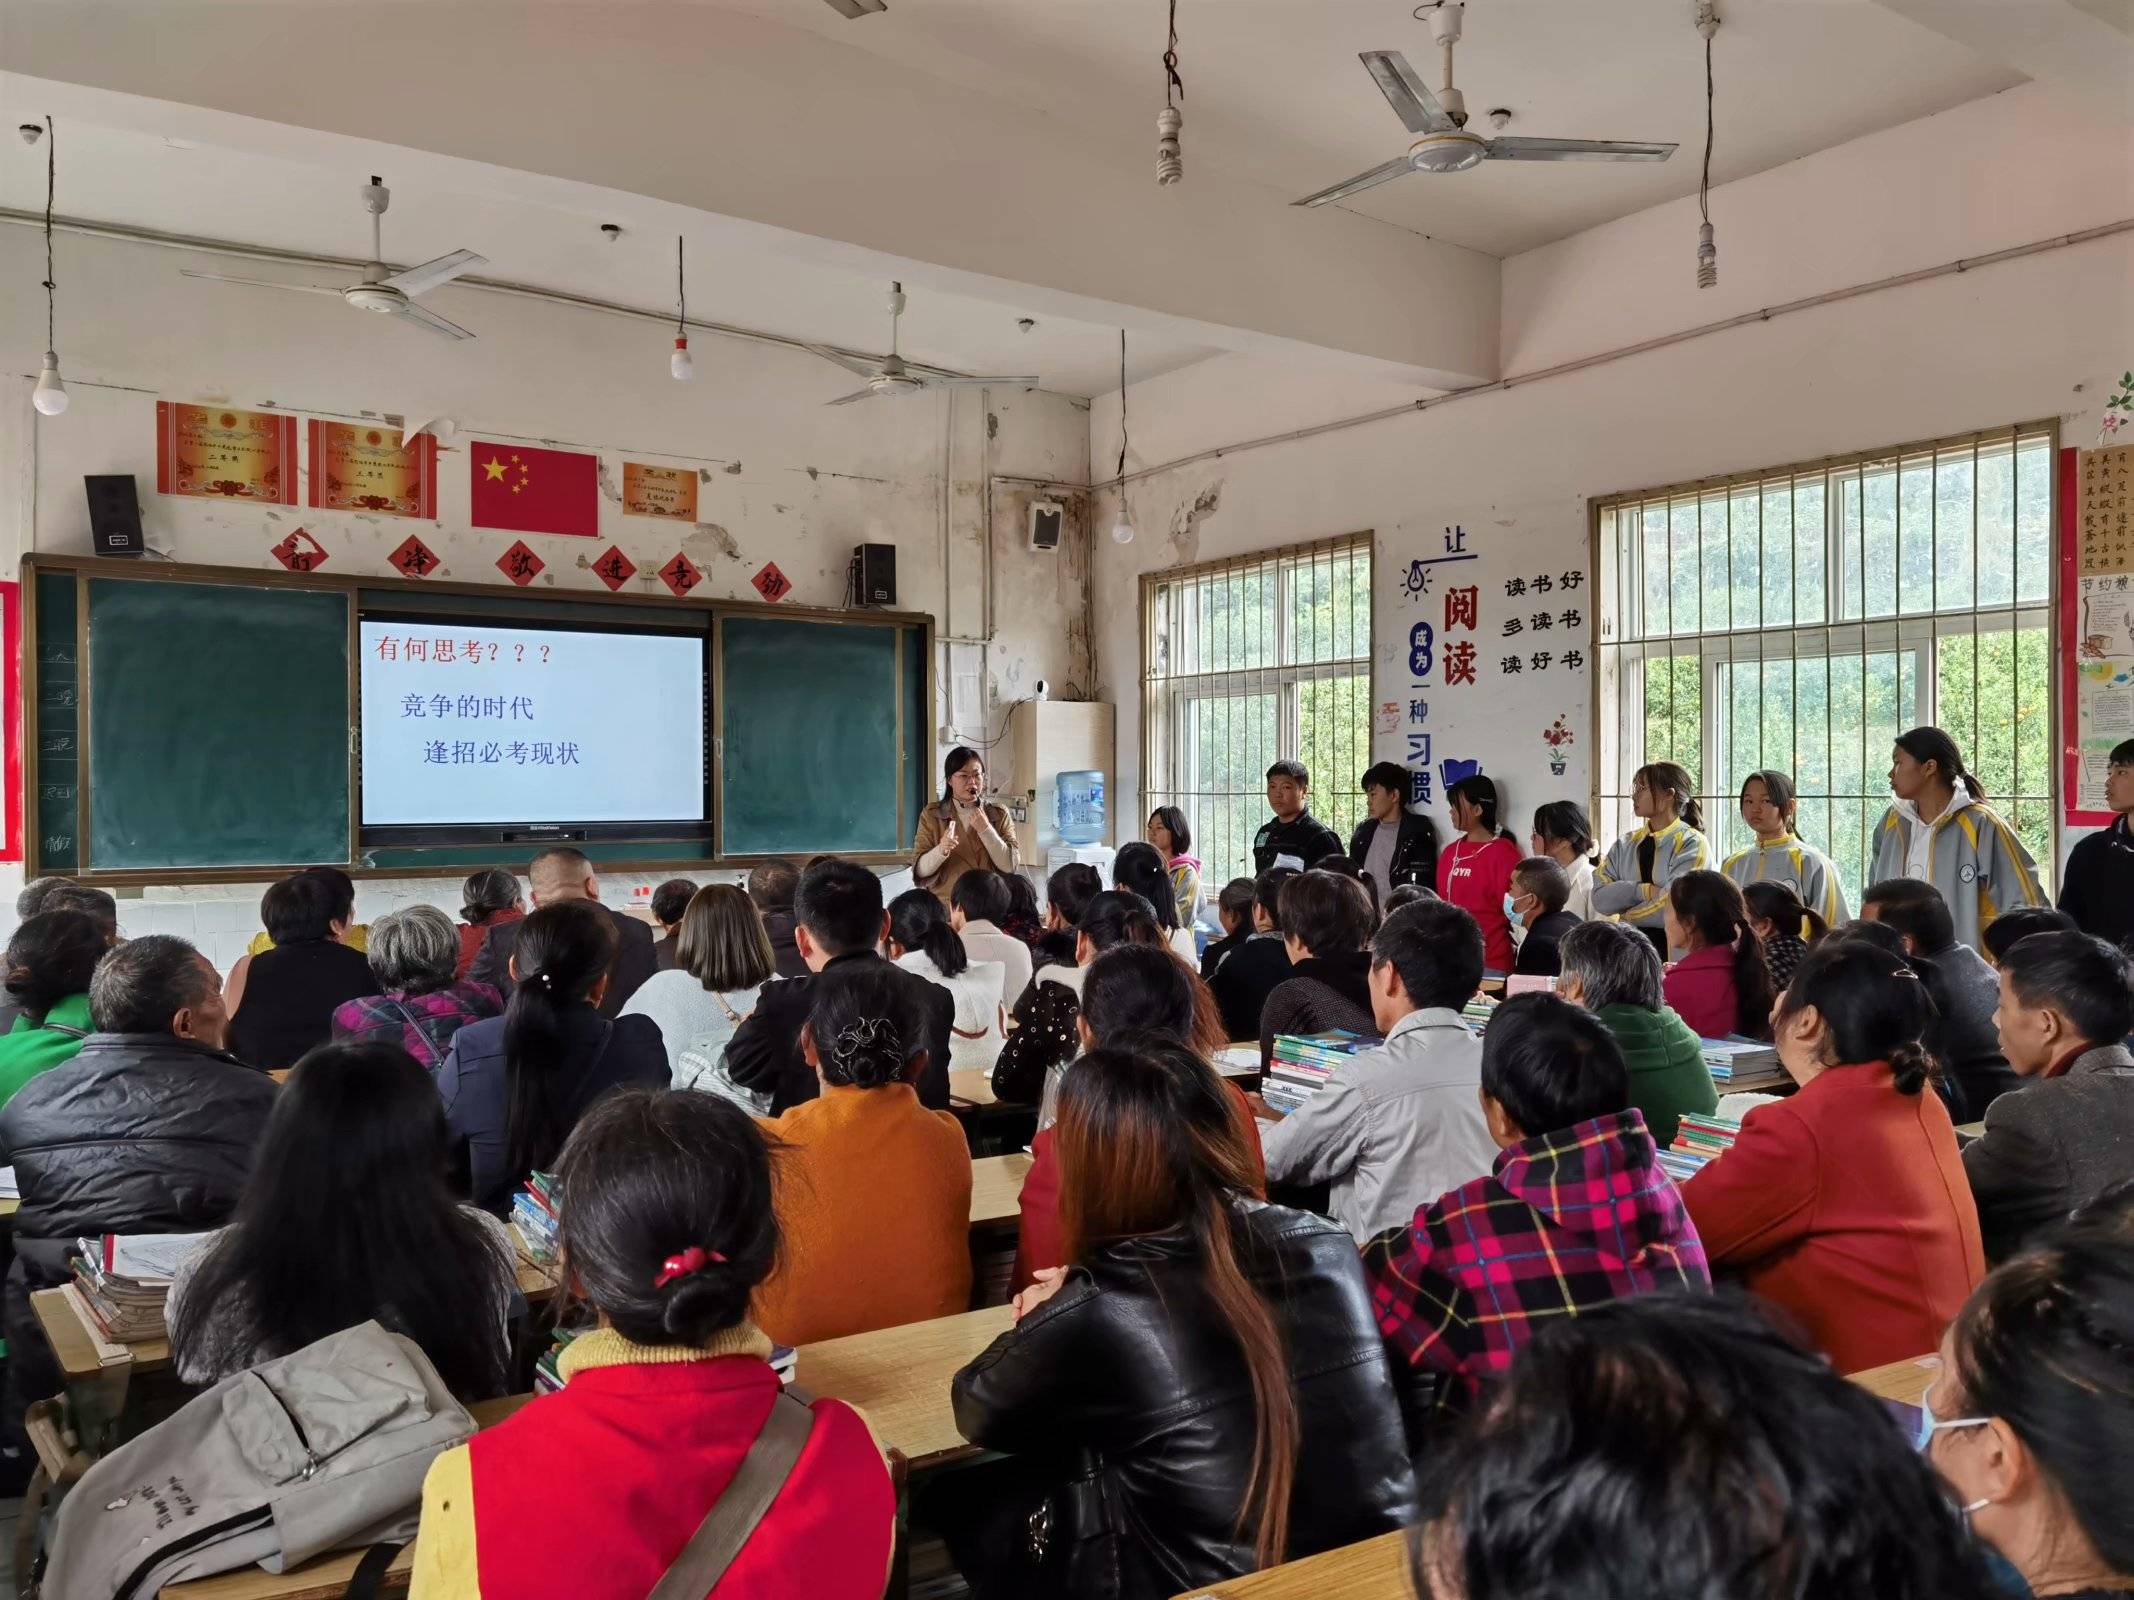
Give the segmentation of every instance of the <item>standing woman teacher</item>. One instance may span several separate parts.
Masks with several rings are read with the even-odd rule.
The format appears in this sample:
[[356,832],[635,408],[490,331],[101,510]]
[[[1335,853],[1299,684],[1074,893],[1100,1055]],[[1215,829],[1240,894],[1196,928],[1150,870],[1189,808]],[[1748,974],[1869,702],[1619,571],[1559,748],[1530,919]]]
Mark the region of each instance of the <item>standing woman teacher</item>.
[[1968,772],[1953,738],[1936,727],[1919,727],[1897,737],[1889,777],[1893,803],[1876,829],[1867,886],[1894,878],[1913,878],[1933,884],[1950,907],[1957,941],[1979,950],[1981,935],[1997,916],[2013,907],[2046,905],[2031,855],[2008,825],[1986,806],[1985,788]]
[[1641,825],[1614,843],[1596,874],[1591,905],[1597,915],[1614,916],[1646,933],[1664,951],[1664,920],[1669,888],[1678,875],[1707,867],[1710,854],[1691,777],[1683,767],[1670,761],[1641,766],[1633,776],[1631,799]]
[[982,869],[1011,874],[1019,869],[1021,860],[1012,820],[1002,806],[984,802],[985,772],[983,758],[970,747],[959,746],[950,751],[944,763],[944,792],[939,802],[927,806],[919,820],[914,845],[914,880],[947,905],[956,880],[969,870]]

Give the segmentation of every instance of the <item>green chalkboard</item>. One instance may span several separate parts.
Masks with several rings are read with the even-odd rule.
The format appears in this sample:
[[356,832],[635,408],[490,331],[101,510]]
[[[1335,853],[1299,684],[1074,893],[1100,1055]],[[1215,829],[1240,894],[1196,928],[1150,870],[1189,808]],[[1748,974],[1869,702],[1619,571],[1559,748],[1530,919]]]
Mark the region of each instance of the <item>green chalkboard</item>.
[[92,870],[266,866],[348,861],[350,834],[348,592],[98,578],[87,582],[88,648],[85,669],[90,800],[86,866]]
[[729,616],[718,618],[716,697],[719,849],[722,856],[834,852],[900,852],[908,847],[916,821],[914,776],[905,752],[932,746],[912,720],[926,685],[923,630],[906,624]]

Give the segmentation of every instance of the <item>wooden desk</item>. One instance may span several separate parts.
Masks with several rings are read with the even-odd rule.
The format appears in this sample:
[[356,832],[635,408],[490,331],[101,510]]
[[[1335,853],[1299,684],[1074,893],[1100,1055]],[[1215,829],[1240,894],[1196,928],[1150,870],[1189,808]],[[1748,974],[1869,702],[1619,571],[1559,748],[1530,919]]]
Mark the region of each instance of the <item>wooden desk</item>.
[[839,1398],[864,1411],[881,1443],[902,1453],[914,1472],[977,1453],[958,1433],[950,1411],[950,1382],[955,1372],[981,1352],[1014,1321],[1011,1307],[1004,1305],[920,1323],[813,1344],[798,1350],[795,1386],[813,1396]]
[[981,1068],[953,1069],[949,1074],[952,1106],[986,1108],[998,1103],[992,1088],[990,1070]]
[[[1176,1600],[1408,1600],[1412,1594],[1407,1575],[1407,1534],[1398,1531],[1186,1594]],[[1917,1404],[1940,1364],[1938,1357],[1930,1355],[1896,1362],[1850,1375],[1852,1381],[1884,1398]]]
[[1022,1187],[1034,1160],[1027,1152],[975,1159],[972,1164],[973,1181],[970,1226],[974,1231],[1019,1223],[1019,1200]]
[[[341,1600],[359,1562],[360,1551],[324,1556],[277,1575],[253,1566],[210,1577],[164,1586],[159,1592],[162,1600]],[[474,1404],[469,1409],[478,1427],[486,1428],[507,1417],[531,1399],[532,1395],[518,1395]],[[381,1592],[404,1591],[411,1575],[413,1545],[397,1555],[381,1581]]]
[[21,1202],[18,1196],[8,1198],[0,1198],[0,1220],[12,1219],[19,1210]]

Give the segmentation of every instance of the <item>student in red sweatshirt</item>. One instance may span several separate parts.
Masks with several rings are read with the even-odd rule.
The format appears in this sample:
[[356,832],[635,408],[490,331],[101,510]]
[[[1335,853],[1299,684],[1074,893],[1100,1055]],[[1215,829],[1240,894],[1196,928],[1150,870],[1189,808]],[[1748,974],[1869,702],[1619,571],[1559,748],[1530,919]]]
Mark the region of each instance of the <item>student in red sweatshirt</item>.
[[[600,1327],[573,1340],[560,1359],[565,1385],[437,1459],[427,1474],[412,1582],[412,1600],[644,1600],[726,1490],[781,1397],[767,1342],[747,1321],[750,1298],[779,1253],[767,1139],[733,1103],[699,1091],[616,1090],[582,1117],[560,1159],[562,1257],[567,1281],[599,1317]],[[809,1405],[809,1431],[789,1474],[714,1590],[718,1596],[810,1595],[811,1600],[875,1600],[887,1581],[896,1503],[886,1463],[859,1413],[838,1400],[822,1398]]]
[[1753,929],[1741,888],[1721,873],[1700,868],[1677,876],[1668,889],[1663,922],[1676,959],[1663,976],[1665,1002],[1702,1038],[1722,1038],[1734,1033],[1751,1038],[1768,1038],[1770,1015],[1775,996],[1766,957]]

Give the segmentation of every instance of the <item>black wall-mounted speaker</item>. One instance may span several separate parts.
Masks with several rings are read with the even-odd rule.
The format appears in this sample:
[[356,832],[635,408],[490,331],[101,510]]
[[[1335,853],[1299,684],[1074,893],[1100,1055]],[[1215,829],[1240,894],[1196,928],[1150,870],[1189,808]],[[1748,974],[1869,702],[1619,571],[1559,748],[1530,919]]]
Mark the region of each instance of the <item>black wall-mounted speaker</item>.
[[139,556],[145,551],[135,479],[129,474],[110,475],[86,475],[84,480],[91,524],[93,553],[99,556]]
[[859,605],[892,607],[896,604],[895,547],[889,544],[868,543],[857,546],[854,557],[857,576],[857,597]]

